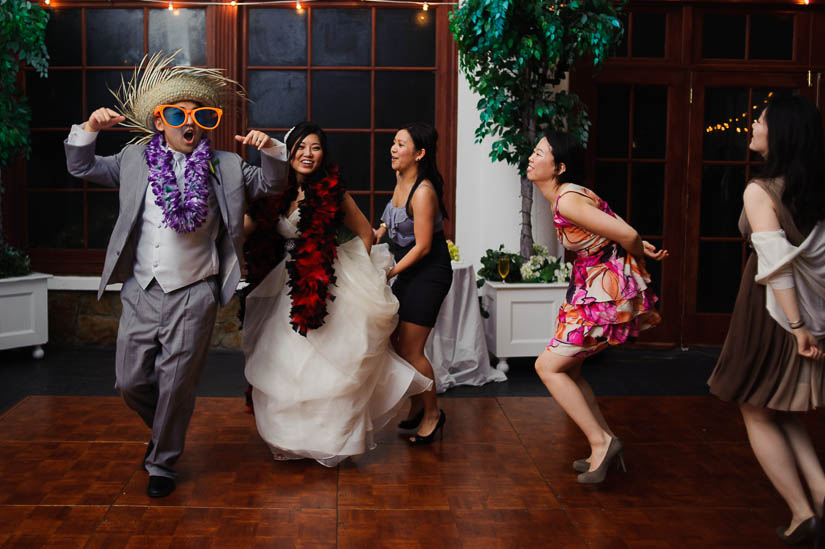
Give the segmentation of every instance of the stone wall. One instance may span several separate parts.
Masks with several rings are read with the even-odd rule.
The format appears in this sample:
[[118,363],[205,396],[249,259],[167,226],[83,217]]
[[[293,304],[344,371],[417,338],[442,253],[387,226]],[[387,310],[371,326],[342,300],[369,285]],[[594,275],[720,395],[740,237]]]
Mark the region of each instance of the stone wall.
[[[48,294],[49,334],[49,341],[56,343],[115,345],[119,319],[121,312],[121,304],[118,292],[105,292],[99,302],[96,297],[96,292],[84,291],[60,291],[50,290]],[[237,296],[225,307],[219,308],[211,345],[216,348],[237,349],[241,348],[241,339],[240,322],[238,318],[239,302]]]

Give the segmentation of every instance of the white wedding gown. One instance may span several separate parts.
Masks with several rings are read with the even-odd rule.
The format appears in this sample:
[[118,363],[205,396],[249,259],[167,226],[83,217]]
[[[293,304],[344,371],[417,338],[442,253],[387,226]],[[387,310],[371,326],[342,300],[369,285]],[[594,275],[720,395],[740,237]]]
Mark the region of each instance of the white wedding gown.
[[[373,435],[394,418],[410,396],[427,390],[432,382],[394,352],[388,341],[397,323],[398,302],[386,282],[386,271],[392,264],[392,257],[386,245],[374,245],[369,256],[359,237],[337,247],[338,258],[334,265],[337,282],[329,289],[336,299],[327,301],[328,314],[322,327],[308,331],[306,338],[293,331],[289,321],[291,301],[286,284],[289,275],[285,267],[286,260],[280,262],[247,297],[244,323],[243,346],[246,360],[245,375],[251,385],[255,419],[260,435],[269,445],[276,459],[311,458],[331,468],[347,457],[363,453],[375,447]],[[297,238],[297,209],[288,219],[280,217],[278,232],[286,238]]]

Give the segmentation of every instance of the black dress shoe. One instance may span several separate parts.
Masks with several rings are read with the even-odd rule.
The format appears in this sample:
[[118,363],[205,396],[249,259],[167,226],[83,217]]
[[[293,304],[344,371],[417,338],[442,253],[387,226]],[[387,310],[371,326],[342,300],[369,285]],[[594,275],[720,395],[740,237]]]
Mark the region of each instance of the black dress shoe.
[[151,439],[148,444],[147,449],[144,455],[143,459],[141,463],[141,468],[142,466],[143,470],[148,472],[145,462],[149,455],[152,451],[154,447],[154,443]]
[[433,442],[436,436],[440,433],[441,440],[443,440],[443,428],[446,421],[446,415],[443,410],[439,409],[439,419],[433,431],[428,435],[422,436],[416,433],[408,440],[411,445],[416,445],[429,444]]
[[793,531],[786,535],[785,532],[785,527],[781,526],[777,527],[776,532],[779,539],[789,545],[794,545],[809,541],[814,541],[817,535],[818,529],[818,521],[816,516],[813,516],[808,519],[800,523]]
[[176,486],[175,480],[169,477],[150,475],[147,490],[147,496],[154,498],[166,497],[174,491]]

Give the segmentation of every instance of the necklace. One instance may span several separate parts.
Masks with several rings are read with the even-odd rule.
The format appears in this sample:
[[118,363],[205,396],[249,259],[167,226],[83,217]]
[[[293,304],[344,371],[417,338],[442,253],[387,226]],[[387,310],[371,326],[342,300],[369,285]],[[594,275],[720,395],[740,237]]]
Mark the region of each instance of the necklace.
[[[299,237],[293,240],[286,265],[289,276],[289,294],[291,298],[290,320],[293,330],[305,337],[309,330],[320,328],[324,323],[327,312],[327,302],[335,299],[329,288],[337,282],[333,264],[337,256],[337,229],[343,222],[344,213],[341,207],[345,191],[336,166],[330,166],[324,176],[303,185],[304,199],[298,202],[299,218],[298,225]],[[249,213],[256,223],[256,227],[246,240],[244,246],[247,269],[247,280],[254,288],[285,255],[283,238],[277,233],[277,221],[280,216],[286,216],[290,206],[298,196],[298,184],[293,180],[285,192],[280,195],[256,201],[250,208]]]
[[204,136],[186,160],[184,175],[186,183],[183,195],[180,191],[173,168],[173,154],[171,150],[163,147],[164,139],[161,133],[157,133],[148,144],[145,153],[146,160],[150,170],[149,179],[155,198],[155,204],[163,210],[164,225],[180,233],[187,233],[195,231],[205,222],[208,211],[208,189],[206,182],[208,176],[211,154],[210,141]]

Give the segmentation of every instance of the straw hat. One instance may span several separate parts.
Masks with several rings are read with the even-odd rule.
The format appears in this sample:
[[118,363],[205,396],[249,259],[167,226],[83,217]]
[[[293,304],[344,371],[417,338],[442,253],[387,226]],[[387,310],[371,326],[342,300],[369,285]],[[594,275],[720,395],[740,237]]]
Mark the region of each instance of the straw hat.
[[111,90],[117,102],[115,109],[127,119],[123,125],[143,135],[137,137],[131,142],[148,143],[156,132],[154,124],[154,110],[158,105],[171,104],[181,101],[190,101],[198,103],[202,106],[219,107],[226,101],[230,101],[235,97],[246,97],[243,88],[235,81],[224,76],[219,69],[211,69],[186,66],[170,66],[179,50],[169,56],[157,51],[152,57],[145,56],[128,83],[122,78],[117,93]]

